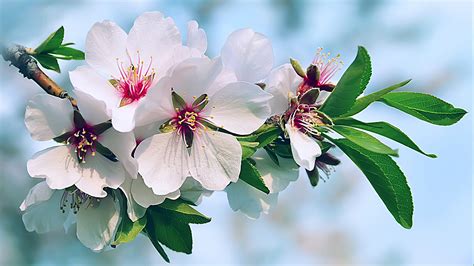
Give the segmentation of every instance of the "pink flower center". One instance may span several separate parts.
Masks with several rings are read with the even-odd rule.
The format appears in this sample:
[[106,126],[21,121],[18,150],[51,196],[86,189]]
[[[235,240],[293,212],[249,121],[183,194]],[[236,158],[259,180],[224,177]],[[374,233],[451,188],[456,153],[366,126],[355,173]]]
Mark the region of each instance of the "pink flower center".
[[291,113],[289,117],[289,121],[292,126],[296,128],[302,132],[306,134],[314,135],[315,136],[320,134],[316,127],[325,125],[317,111],[317,108],[313,105],[303,104],[299,104]]
[[142,98],[146,95],[148,90],[151,86],[155,75],[155,71],[151,68],[152,62],[151,57],[148,66],[144,66],[144,61],[142,61],[138,52],[137,53],[138,57],[137,62],[139,63],[135,65],[132,63],[129,67],[124,67],[123,62],[119,63],[117,60],[117,65],[119,69],[121,76],[117,79],[113,79],[111,82],[119,92],[121,95],[122,99],[120,103],[120,107],[124,106],[137,101]]
[[200,112],[191,107],[187,107],[176,111],[176,115],[170,120],[171,124],[177,133],[181,135],[184,135],[195,132],[197,129],[204,128],[204,126],[201,122],[202,118],[198,113]]
[[74,150],[79,161],[79,162],[83,163],[87,162],[85,160],[87,154],[90,153],[93,157],[96,153],[97,134],[96,136],[92,127],[86,125],[82,128],[77,130],[67,139],[66,143],[70,145]]

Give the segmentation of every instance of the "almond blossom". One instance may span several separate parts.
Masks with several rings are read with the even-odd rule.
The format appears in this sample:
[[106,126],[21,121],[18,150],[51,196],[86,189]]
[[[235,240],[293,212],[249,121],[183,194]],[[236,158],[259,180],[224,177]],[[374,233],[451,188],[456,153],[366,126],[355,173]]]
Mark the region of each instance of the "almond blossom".
[[109,245],[113,240],[120,221],[120,208],[118,202],[110,195],[104,198],[97,199],[88,195],[76,188],[61,190],[51,189],[45,181],[35,185],[29,192],[19,209],[24,212],[22,218],[26,229],[31,232],[44,233],[62,228],[67,230],[71,224],[76,223],[77,225],[76,234],[78,239],[87,247],[95,251],[100,251]]
[[50,189],[64,189],[74,186],[88,195],[99,198],[104,198],[107,194],[103,188],[118,188],[123,182],[126,175],[137,176],[137,163],[131,156],[135,143],[133,133],[120,133],[111,128],[108,117],[105,111],[105,104],[78,90],[76,96],[80,112],[74,111],[68,100],[56,98],[48,95],[38,95],[29,102],[25,115],[25,123],[33,139],[44,141],[53,139],[62,144],[45,149],[37,153],[28,161],[27,166],[28,173],[35,178],[44,178]]
[[148,122],[160,121],[162,132],[144,140],[139,144],[135,152],[135,156],[139,164],[139,172],[142,176],[145,184],[152,189],[155,194],[164,195],[180,188],[187,177],[191,176],[201,184],[206,190],[222,190],[231,182],[236,182],[239,176],[242,151],[239,143],[236,138],[227,132],[238,134],[249,134],[261,126],[271,112],[267,101],[272,97],[255,84],[240,81],[228,83],[222,86],[213,86],[216,78],[222,71],[222,64],[220,59],[211,60],[206,58],[186,60],[176,66],[168,77],[162,79],[157,85],[157,89],[148,94],[142,113],[153,120]]
[[135,112],[142,103],[148,92],[155,89],[155,84],[177,63],[191,57],[202,57],[207,48],[207,40],[204,31],[200,29],[195,21],[188,22],[187,45],[182,45],[180,32],[171,18],[165,17],[159,12],[147,12],[138,17],[128,34],[114,22],[109,21],[99,22],[93,25],[86,38],[86,61],[88,65],[79,67],[70,73],[70,79],[76,89],[85,92],[106,103],[108,113],[112,118],[113,127],[117,130],[123,132],[132,131],[136,125],[145,125],[136,119]]
[[298,74],[290,64],[283,65],[272,71],[265,83],[267,87],[266,91],[273,95],[270,104],[272,111],[272,115],[277,115],[281,116],[284,129],[290,139],[292,154],[297,164],[308,170],[314,170],[316,158],[321,155],[321,148],[317,141],[320,137],[319,127],[332,123],[329,118],[319,111],[319,108],[324,102],[334,86],[328,82],[339,68],[341,63],[338,56],[329,60],[327,54],[321,54],[321,50],[318,50],[316,57],[304,76],[302,77],[303,73]]

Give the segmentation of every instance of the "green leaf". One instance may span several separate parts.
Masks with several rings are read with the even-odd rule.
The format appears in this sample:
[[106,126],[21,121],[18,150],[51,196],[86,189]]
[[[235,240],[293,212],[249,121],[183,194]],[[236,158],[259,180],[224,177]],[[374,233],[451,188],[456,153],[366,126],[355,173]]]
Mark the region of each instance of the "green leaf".
[[260,174],[255,166],[251,164],[248,160],[243,160],[241,166],[241,170],[239,178],[248,184],[261,191],[267,194],[271,193],[270,192],[268,188],[266,186]]
[[52,70],[56,72],[60,73],[60,68],[58,62],[56,58],[48,54],[37,54],[33,56],[35,57],[35,58],[41,65],[43,67],[46,69]]
[[460,120],[467,112],[463,109],[457,108],[442,100],[431,95],[412,92],[393,92],[385,95],[378,101],[380,101],[388,105],[427,122],[437,125],[445,126],[454,124]]
[[112,123],[110,122],[105,122],[98,124],[94,126],[93,127],[94,132],[96,135],[100,135],[101,134],[107,130],[112,127]]
[[375,122],[365,123],[352,118],[345,118],[336,120],[336,124],[341,125],[354,127],[369,131],[391,139],[412,149],[431,158],[435,158],[438,157],[434,154],[429,154],[424,152],[404,133],[400,129],[388,123],[384,122]]
[[267,146],[265,147],[264,148],[264,149],[267,153],[272,161],[278,166],[280,165],[279,162],[278,156],[276,155],[275,151],[270,148]]
[[[154,222],[150,221],[149,221],[143,232],[147,234],[148,237],[152,243],[155,248],[165,261],[169,263],[170,261],[168,256],[163,248],[158,241],[153,229],[152,228],[155,226],[151,224]],[[153,230],[148,231],[147,228],[149,228]]]
[[167,199],[161,204],[156,207],[163,209],[164,212],[173,212],[169,214],[171,215],[176,219],[183,223],[203,224],[211,221],[212,219],[199,212],[193,208],[188,204],[181,200],[171,200]]
[[192,237],[191,230],[189,224],[181,222],[173,216],[172,216],[170,212],[164,212],[162,209],[154,207],[150,207],[147,212],[148,217],[147,217],[149,225],[147,225],[147,232],[151,233],[155,237],[156,240],[172,250],[188,254],[191,254],[192,250]]
[[356,164],[365,175],[375,190],[397,222],[406,229],[412,228],[413,208],[413,202],[410,188],[407,183],[406,177],[392,158],[386,155],[376,153],[365,150],[345,139],[334,139],[333,142]]
[[334,146],[334,145],[328,142],[324,141],[318,141],[319,145],[320,143],[322,153],[325,153],[329,151],[329,149],[333,148]]
[[117,245],[129,242],[135,239],[135,238],[145,227],[147,223],[147,216],[144,216],[138,220],[134,222],[131,221],[128,216],[125,211],[125,213],[122,217],[122,219],[115,236],[115,240],[112,245]]
[[355,59],[342,76],[335,88],[323,105],[320,110],[329,116],[335,118],[349,111],[354,104],[357,98],[365,89],[371,77],[371,64],[369,55],[365,48],[359,45],[358,49],[358,53]]
[[48,36],[48,38],[44,41],[35,49],[35,53],[37,54],[41,54],[49,52],[59,47],[61,44],[63,40],[64,36],[64,29],[62,25],[58,30]]
[[81,51],[70,47],[61,46],[48,53],[52,55],[56,55],[60,56],[58,58],[66,60],[83,60],[85,59],[85,55],[84,52]]
[[256,147],[258,148],[262,148],[273,142],[274,140],[278,138],[281,133],[282,132],[280,127],[276,126],[270,126],[272,127],[268,127],[264,132],[259,133],[257,138],[256,141],[260,144]]
[[384,144],[374,137],[364,132],[350,127],[338,125],[334,125],[332,128],[333,130],[357,145],[367,150],[377,153],[390,155],[394,156],[398,156],[398,153],[386,145]]
[[242,159],[246,159],[251,157],[257,150],[257,148],[259,144],[258,142],[254,142],[242,141],[239,140],[239,142],[242,148]]
[[346,117],[352,116],[360,112],[366,108],[372,103],[378,100],[386,94],[392,91],[404,86],[409,83],[411,79],[404,81],[386,88],[357,99],[355,103],[349,111],[343,115],[341,116]]

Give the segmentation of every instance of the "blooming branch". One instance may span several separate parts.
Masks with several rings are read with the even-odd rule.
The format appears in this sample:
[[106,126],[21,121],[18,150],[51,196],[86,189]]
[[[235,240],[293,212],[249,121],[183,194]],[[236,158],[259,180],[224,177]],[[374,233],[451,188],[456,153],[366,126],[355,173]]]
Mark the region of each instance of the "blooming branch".
[[8,46],[1,44],[1,53],[5,61],[9,61],[12,65],[19,69],[19,72],[26,78],[31,79],[37,83],[45,92],[51,95],[61,98],[65,98],[70,101],[74,108],[77,108],[77,104],[75,99],[69,95],[67,91],[62,88],[41,70],[38,65],[37,61],[33,58],[32,54],[34,50],[21,45],[15,44]]

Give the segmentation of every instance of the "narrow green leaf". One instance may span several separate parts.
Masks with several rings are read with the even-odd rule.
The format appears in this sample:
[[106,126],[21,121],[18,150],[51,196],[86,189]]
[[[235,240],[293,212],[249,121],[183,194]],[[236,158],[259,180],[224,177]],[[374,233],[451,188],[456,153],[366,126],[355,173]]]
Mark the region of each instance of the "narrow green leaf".
[[156,238],[156,240],[172,250],[188,254],[191,254],[192,250],[192,237],[191,230],[189,224],[181,222],[171,215],[170,212],[164,212],[161,208],[150,207],[147,212],[148,217],[147,218],[151,226],[147,226],[147,232],[151,232]]
[[69,47],[61,46],[57,48],[48,53],[52,55],[56,55],[63,56],[59,59],[70,60],[83,60],[85,59],[85,55],[84,52],[80,51],[80,50]]
[[319,141],[318,144],[320,144],[322,153],[325,153],[329,151],[329,149],[333,148],[334,146],[334,145],[328,142],[324,141]]
[[85,127],[86,126],[86,122],[82,115],[79,111],[75,110],[74,109],[73,118],[74,124],[76,128],[81,129]]
[[437,125],[445,126],[454,124],[460,120],[467,112],[463,109],[457,108],[450,104],[438,98],[431,95],[412,92],[393,92],[387,94],[380,99],[380,101],[388,105],[427,122]]
[[46,69],[55,71],[56,72],[60,73],[60,68],[58,62],[56,58],[48,54],[37,54],[33,56],[35,57],[35,58],[41,65],[43,67]]
[[375,122],[365,123],[352,118],[345,118],[343,119],[339,119],[334,122],[339,125],[349,126],[358,128],[372,132],[391,139],[412,149],[431,158],[435,158],[438,157],[434,154],[430,154],[426,153],[419,148],[406,134],[396,127],[388,123],[384,122]]
[[156,207],[163,209],[166,212],[171,212],[175,219],[179,220],[184,223],[202,224],[210,222],[212,219],[199,212],[193,208],[188,204],[181,200],[171,200],[167,199],[161,204]]
[[63,40],[64,36],[64,29],[62,25],[58,30],[49,35],[47,39],[40,44],[35,50],[36,55],[37,54],[41,54],[49,52],[59,47],[61,44]]
[[94,126],[93,127],[94,132],[96,135],[100,135],[101,134],[107,130],[112,127],[112,123],[110,122],[105,122],[98,124]]
[[[153,229],[154,227],[154,225],[152,221],[149,221],[143,232],[147,234],[148,237],[152,243],[155,248],[164,260],[169,263],[170,261],[168,256],[163,248],[158,241],[155,234]],[[149,231],[146,229],[148,228],[152,229]]]
[[125,211],[125,213],[126,214],[122,215],[122,219],[118,229],[117,230],[115,237],[115,242],[114,240],[113,245],[117,245],[129,242],[135,239],[138,235],[145,227],[147,223],[147,216],[144,216],[138,220],[134,222],[131,221]]
[[397,222],[406,229],[412,228],[413,210],[413,202],[410,188],[407,183],[406,177],[392,158],[386,155],[376,153],[365,150],[345,139],[334,139],[333,141],[359,168],[365,175],[375,190]]
[[52,139],[55,141],[59,143],[65,143],[69,137],[71,137],[74,132],[67,132],[63,134]]
[[350,127],[338,125],[334,125],[332,128],[333,130],[357,145],[367,150],[377,153],[390,155],[394,156],[398,156],[398,153],[369,134],[359,130]]
[[270,193],[269,189],[266,186],[260,174],[255,166],[251,164],[248,160],[243,160],[241,166],[241,170],[239,178],[248,184],[265,193],[268,194]]
[[239,140],[239,142],[242,148],[242,159],[246,159],[251,157],[257,150],[257,148],[259,144],[258,142],[254,142],[242,141]]
[[279,161],[278,157],[274,151],[267,146],[265,147],[264,148],[264,149],[267,153],[272,161],[278,166],[280,165],[279,162]]
[[371,64],[369,55],[365,48],[359,45],[356,58],[342,76],[333,91],[322,106],[320,110],[329,116],[333,118],[337,117],[349,111],[354,104],[357,98],[365,89],[371,77]]
[[410,79],[399,83],[375,92],[360,98],[356,100],[355,104],[352,107],[348,112],[341,116],[345,117],[349,117],[354,115],[360,112],[366,108],[372,103],[378,100],[386,94],[392,91],[402,87],[409,83],[412,80]]
[[259,133],[256,141],[260,144],[256,147],[258,148],[262,148],[273,142],[274,140],[278,138],[281,133],[281,131],[280,127],[276,126],[271,126],[273,127],[269,127],[266,131]]

